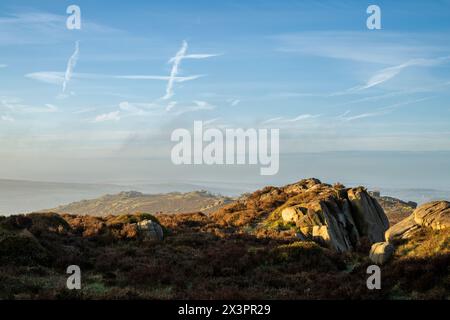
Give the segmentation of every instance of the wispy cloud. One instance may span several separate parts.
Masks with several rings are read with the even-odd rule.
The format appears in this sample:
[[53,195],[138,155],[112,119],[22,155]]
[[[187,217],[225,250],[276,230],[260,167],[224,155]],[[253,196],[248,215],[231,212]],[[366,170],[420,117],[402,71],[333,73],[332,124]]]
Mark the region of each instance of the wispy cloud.
[[71,113],[74,114],[83,114],[95,111],[97,109],[93,108],[82,108],[84,109],[77,110]]
[[9,66],[6,64],[0,64],[0,68],[6,68]]
[[276,118],[271,118],[262,122],[261,124],[263,124],[263,125],[272,123],[277,122],[283,120],[283,117],[274,117]]
[[339,119],[345,120],[347,115],[349,115],[351,112],[351,110],[348,110],[346,111],[342,114],[337,117]]
[[[442,57],[423,59],[413,59],[398,65],[382,69],[373,74],[363,85],[359,85],[348,89],[333,92],[315,93],[289,92],[273,93],[265,96],[269,98],[284,98],[288,99],[292,98],[315,97],[319,97],[324,98],[359,94],[366,90],[380,85],[394,78],[407,68],[416,67],[432,67],[441,65],[450,62],[450,56],[444,56]],[[392,92],[385,94],[362,98],[348,102],[335,105],[337,106],[357,103],[374,100],[382,99],[395,96],[427,91],[432,91],[440,89],[448,85],[450,83],[446,82],[434,86],[414,88]]]
[[79,43],[77,40],[75,43],[75,50],[71,57],[69,59],[67,65],[63,83],[62,88],[62,92],[65,93],[68,85],[72,77],[73,72],[79,58]]
[[133,114],[141,115],[144,114],[144,110],[136,106],[135,105],[125,101],[126,102],[121,102],[119,105],[120,110],[132,113]]
[[211,119],[208,119],[210,120],[203,121],[203,125],[206,126],[208,126],[212,124],[218,122],[216,121],[220,120],[220,118],[215,118]]
[[[119,79],[134,80],[158,80],[167,81],[171,80],[174,82],[182,82],[194,80],[201,78],[204,75],[196,75],[184,77],[176,77],[164,76],[144,75],[126,75],[120,76],[111,76],[111,78]],[[109,77],[105,75],[101,77]]]
[[320,114],[316,115],[308,114],[304,114],[293,118],[287,119],[284,121],[289,122],[295,122],[304,120],[317,118],[321,116]]
[[238,105],[241,101],[242,100],[236,99],[229,99],[228,101],[230,105],[231,106],[233,107]]
[[154,116],[160,116],[166,114],[165,107],[157,103],[149,102],[151,103],[140,103],[125,101],[119,103],[118,110],[107,113],[101,114],[94,118],[91,122],[117,121],[127,118],[133,117]]
[[21,99],[11,98],[5,98],[0,101],[0,106],[5,108],[9,110],[14,113],[26,114],[35,113],[53,113],[58,111],[59,109],[55,106],[51,104],[47,104],[43,107],[36,106],[32,106],[25,104],[22,103]]
[[15,111],[21,108],[26,107],[22,104],[20,99],[12,98],[2,98],[2,100],[0,102],[2,107],[3,107],[12,111]]
[[[70,77],[72,79],[99,80],[106,80],[110,79],[123,80],[148,80],[167,81],[171,78],[168,76],[146,75],[109,75],[105,74],[85,73],[72,73]],[[31,79],[42,82],[52,84],[58,85],[62,85],[65,81],[65,73],[61,72],[49,71],[43,71],[41,72],[35,72],[26,74],[25,77]],[[204,75],[193,75],[195,76],[179,77],[172,78],[174,82],[184,82],[188,81],[195,80],[202,77]]]
[[[47,41],[49,42],[60,36],[63,28],[65,17],[43,12],[14,12],[0,16],[0,45],[31,44]],[[51,32],[53,29],[53,35]]]
[[289,123],[293,123],[301,121],[306,120],[317,118],[321,116],[320,114],[315,115],[309,114],[303,114],[292,118],[278,117],[272,118],[262,122],[261,124],[265,125],[266,124],[277,123],[282,124],[282,123],[286,124]]
[[[65,43],[67,40],[67,31],[65,28],[66,15],[58,15],[42,11],[28,10],[22,10],[3,13],[0,17],[0,45],[14,45],[19,44],[21,45],[51,43]],[[99,35],[106,36],[114,36],[116,40],[118,36],[123,36],[125,32],[115,28],[99,24],[84,18],[83,21],[83,29],[78,31],[85,36],[95,37]]]
[[[220,56],[222,54],[187,54],[189,55],[185,55],[181,58],[184,60],[185,59],[203,59]],[[175,63],[176,61],[176,56],[169,60],[169,63]]]
[[56,112],[60,109],[58,107],[52,104],[45,104],[46,108],[50,111],[48,112]]
[[106,114],[101,114],[95,117],[95,119],[91,122],[98,123],[108,121],[119,121],[121,118],[120,111],[112,111],[114,112],[104,113]]
[[350,90],[362,90],[371,88],[379,85],[395,77],[403,71],[404,69],[416,66],[421,67],[429,67],[439,65],[450,61],[450,56],[445,57],[441,57],[430,59],[413,59],[399,65],[394,66],[383,69],[375,73],[364,85],[350,89]]
[[58,112],[59,109],[55,106],[50,104],[46,104],[45,107],[34,107],[30,106],[23,109],[22,112],[25,113],[53,113]]
[[62,85],[64,82],[64,73],[60,72],[55,72],[46,71],[42,72],[39,72],[29,73],[24,76],[28,78],[42,82],[52,84],[58,85]]
[[377,112],[365,113],[360,114],[352,116],[341,116],[340,118],[346,121],[351,121],[365,118],[379,116],[387,114],[393,111],[385,110],[381,110]]
[[[431,55],[439,55],[448,51],[449,47],[446,34],[410,34],[406,39],[404,33],[384,32],[381,34],[363,32],[341,31],[307,31],[298,33],[278,35],[274,38],[280,43],[279,51],[297,53],[308,55],[337,59],[393,65],[397,65],[403,63],[403,61],[414,59],[418,57],[428,57]],[[435,45],[439,43],[442,45]]]
[[177,103],[176,101],[173,101],[169,102],[169,103],[166,108],[166,111],[169,111],[173,109],[177,104]]
[[374,95],[361,98],[348,101],[334,105],[336,107],[346,106],[354,104],[358,104],[366,102],[381,100],[402,95],[415,93],[418,90],[414,90],[413,89],[409,90],[403,90],[392,92],[386,94]]
[[137,103],[125,101],[119,104],[119,109],[122,111],[126,112],[128,116],[137,115],[155,115],[161,113],[162,113],[163,108],[164,107],[156,103]]
[[368,112],[350,116],[351,111],[349,110],[347,111],[343,114],[337,117],[340,119],[344,121],[352,121],[366,118],[373,117],[381,116],[389,114],[396,110],[398,108],[403,106],[417,103],[432,99],[432,97],[426,97],[424,98],[417,99],[413,100],[410,100],[393,104],[378,109],[372,112]]
[[213,105],[212,105],[205,101],[201,101],[195,100],[197,101],[193,101],[193,105],[183,106],[175,108],[174,107],[175,110],[171,113],[178,116],[186,113],[193,112],[209,110],[213,110],[217,107]]

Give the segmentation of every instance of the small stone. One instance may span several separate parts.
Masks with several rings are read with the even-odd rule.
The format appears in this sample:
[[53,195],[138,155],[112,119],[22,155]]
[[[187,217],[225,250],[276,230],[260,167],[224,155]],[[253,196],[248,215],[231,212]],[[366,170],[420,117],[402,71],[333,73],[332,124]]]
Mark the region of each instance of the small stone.
[[373,263],[380,265],[382,265],[386,263],[392,256],[395,250],[394,246],[391,243],[387,242],[380,242],[372,245],[370,252],[369,257]]
[[142,220],[144,221],[140,221],[137,225],[138,232],[140,236],[141,236],[146,240],[154,240],[159,241],[163,240],[164,236],[163,230],[161,226],[157,223],[151,220]]

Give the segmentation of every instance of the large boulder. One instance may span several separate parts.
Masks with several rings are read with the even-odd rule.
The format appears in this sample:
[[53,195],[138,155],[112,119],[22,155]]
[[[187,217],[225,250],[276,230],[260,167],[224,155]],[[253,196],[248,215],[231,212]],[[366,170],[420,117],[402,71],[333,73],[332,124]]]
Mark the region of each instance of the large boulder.
[[416,209],[413,214],[414,216],[414,221],[419,225],[425,227],[429,227],[435,230],[439,230],[444,229],[450,227],[450,202],[444,201],[434,201],[423,205]]
[[436,201],[427,203],[417,208],[412,215],[401,221],[390,228],[386,231],[385,238],[389,241],[403,239],[407,239],[411,237],[419,230],[423,228],[430,228],[436,230],[442,230],[450,227],[450,202],[444,201]]
[[370,196],[365,189],[360,187],[360,188],[349,189],[347,194],[352,208],[352,215],[358,230],[361,236],[367,236],[372,243],[384,241],[384,233],[389,227],[389,222],[387,217],[382,208],[375,199]]
[[412,215],[407,218],[401,221],[388,229],[385,234],[385,239],[388,241],[392,241],[396,239],[407,239],[411,237],[420,227],[415,221],[414,219],[414,215]]

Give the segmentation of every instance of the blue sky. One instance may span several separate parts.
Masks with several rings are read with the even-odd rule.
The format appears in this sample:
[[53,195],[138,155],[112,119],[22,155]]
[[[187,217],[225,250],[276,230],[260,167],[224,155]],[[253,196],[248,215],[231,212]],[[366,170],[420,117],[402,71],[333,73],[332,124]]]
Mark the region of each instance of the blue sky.
[[[110,158],[122,167],[136,166],[145,167],[148,161],[170,161],[170,132],[179,127],[191,128],[193,120],[202,120],[220,128],[231,127],[256,128],[265,127],[281,129],[281,154],[338,151],[418,151],[435,152],[450,151],[450,1],[211,1],[22,1],[2,0],[0,6],[0,139],[1,146],[0,176],[56,180],[74,179],[77,175],[66,176],[63,169],[67,164],[78,173],[89,167],[90,177]],[[186,81],[174,83],[171,97],[163,100],[172,66],[168,61],[181,49],[184,41],[188,44],[187,54],[206,55],[181,61],[178,76]],[[65,26],[67,5],[80,5],[82,14],[82,30],[67,30]],[[382,30],[366,29],[366,9],[372,3],[381,7]],[[66,90],[62,89],[62,78],[72,56],[77,61]],[[158,173],[170,176],[173,172],[170,166]],[[139,79],[143,77],[162,76],[159,80]],[[155,172],[149,171],[145,178],[150,179]],[[80,51],[75,55],[76,42]]]

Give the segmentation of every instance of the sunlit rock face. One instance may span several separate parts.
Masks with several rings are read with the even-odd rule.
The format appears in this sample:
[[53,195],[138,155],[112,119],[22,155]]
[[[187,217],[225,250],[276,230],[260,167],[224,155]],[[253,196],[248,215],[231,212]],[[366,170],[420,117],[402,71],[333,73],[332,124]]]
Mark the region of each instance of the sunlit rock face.
[[323,184],[316,179],[308,179],[285,187],[284,191],[292,197],[289,205],[282,209],[281,216],[284,222],[294,224],[301,230],[301,237],[308,238],[325,245],[337,251],[346,251],[354,249],[362,237],[366,237],[371,243],[384,242],[384,233],[389,227],[389,222],[383,210],[376,200],[370,196],[365,188],[346,188],[342,186],[334,186]]
[[386,239],[390,241],[401,239],[407,239],[412,237],[418,231],[423,228],[430,228],[434,230],[442,230],[450,228],[450,202],[444,201],[434,201],[422,205],[415,210],[411,216],[410,216],[388,229],[385,235]]

